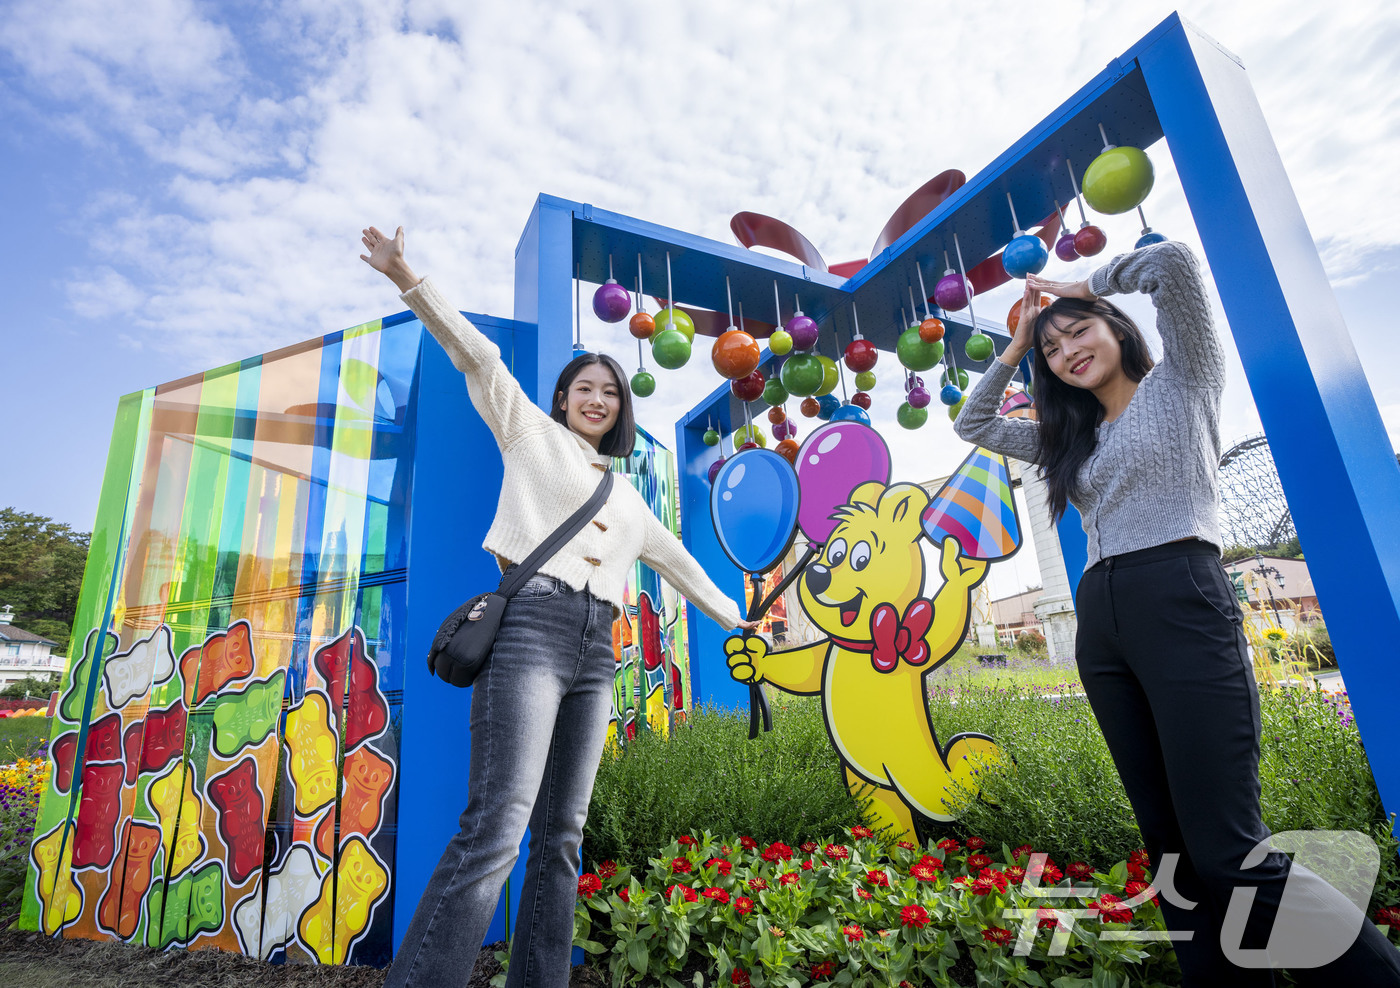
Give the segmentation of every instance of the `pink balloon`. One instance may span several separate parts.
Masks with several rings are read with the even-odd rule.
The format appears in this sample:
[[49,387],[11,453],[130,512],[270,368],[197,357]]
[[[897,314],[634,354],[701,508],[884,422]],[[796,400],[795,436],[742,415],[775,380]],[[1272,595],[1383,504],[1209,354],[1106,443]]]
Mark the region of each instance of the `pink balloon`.
[[846,503],[857,486],[872,481],[888,484],[890,476],[890,454],[882,437],[874,429],[854,421],[837,421],[819,427],[809,435],[798,453],[796,468],[801,496],[798,525],[810,542],[824,543],[838,524],[838,519],[830,517],[838,507]]

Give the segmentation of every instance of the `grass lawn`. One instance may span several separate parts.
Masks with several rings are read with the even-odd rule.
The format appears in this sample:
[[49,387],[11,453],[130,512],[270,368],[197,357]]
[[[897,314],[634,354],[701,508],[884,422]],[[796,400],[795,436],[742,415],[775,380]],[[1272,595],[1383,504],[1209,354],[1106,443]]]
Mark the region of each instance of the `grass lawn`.
[[0,720],[0,765],[13,763],[21,757],[34,755],[40,742],[47,740],[50,732],[51,722],[47,717],[12,717]]

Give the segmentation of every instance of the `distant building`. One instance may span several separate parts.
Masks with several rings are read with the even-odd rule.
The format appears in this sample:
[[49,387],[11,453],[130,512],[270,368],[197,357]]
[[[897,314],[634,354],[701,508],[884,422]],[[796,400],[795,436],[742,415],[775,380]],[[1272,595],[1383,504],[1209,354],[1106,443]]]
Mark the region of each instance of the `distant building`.
[[1027,591],[991,602],[991,611],[998,639],[1001,645],[1010,646],[1023,631],[1031,630],[1044,635],[1045,631],[1043,623],[1036,610],[1037,603],[1044,595],[1042,588],[1035,588]]
[[13,608],[6,604],[0,611],[0,689],[29,677],[43,678],[53,674],[62,675],[67,660],[62,656],[53,656],[50,651],[58,644],[38,635],[14,626],[12,622]]
[[1224,565],[1235,586],[1237,595],[1244,594],[1251,606],[1276,610],[1280,627],[1291,628],[1295,622],[1294,609],[1298,611],[1297,619],[1308,622],[1322,619],[1317,597],[1306,563],[1301,559],[1262,555],[1247,557]]

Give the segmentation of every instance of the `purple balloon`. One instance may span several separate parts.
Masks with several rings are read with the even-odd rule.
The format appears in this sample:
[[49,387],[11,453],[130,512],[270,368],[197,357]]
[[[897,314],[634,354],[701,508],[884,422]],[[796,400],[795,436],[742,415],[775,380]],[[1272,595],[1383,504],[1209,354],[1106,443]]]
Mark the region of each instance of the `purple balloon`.
[[882,437],[872,428],[853,421],[833,421],[814,430],[799,450],[796,467],[801,497],[798,519],[799,528],[811,542],[824,543],[838,524],[838,519],[831,517],[837,507],[846,504],[852,492],[862,484],[873,481],[887,484],[890,476],[890,455]]
[[908,403],[914,408],[925,408],[931,403],[931,394],[927,389],[921,386],[916,386],[909,391],[907,397]]
[[619,322],[628,315],[631,309],[631,295],[629,291],[614,280],[610,280],[596,289],[592,302],[593,311],[600,320],[609,323]]
[[1078,259],[1079,255],[1074,243],[1074,235],[1071,233],[1066,233],[1057,240],[1055,247],[1055,252],[1058,258],[1066,262],[1071,262]]
[[937,283],[934,295],[936,304],[945,310],[956,311],[966,307],[973,293],[973,288],[970,281],[963,278],[953,271],[944,275]]
[[715,477],[726,461],[726,457],[719,456],[708,470],[707,476],[709,484],[713,484]]
[[798,314],[791,318],[784,328],[792,338],[793,348],[797,350],[810,350],[818,341],[819,330],[818,324],[808,316]]

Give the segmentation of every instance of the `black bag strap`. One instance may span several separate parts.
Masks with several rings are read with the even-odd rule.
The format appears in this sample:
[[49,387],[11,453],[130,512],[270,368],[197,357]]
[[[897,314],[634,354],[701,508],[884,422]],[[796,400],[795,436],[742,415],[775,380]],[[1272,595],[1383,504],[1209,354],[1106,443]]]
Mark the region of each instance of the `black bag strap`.
[[504,575],[497,591],[500,596],[509,599],[534,576],[541,565],[551,558],[590,521],[606,501],[613,486],[614,476],[610,470],[606,470],[592,496],[535,549],[515,570],[507,579]]

